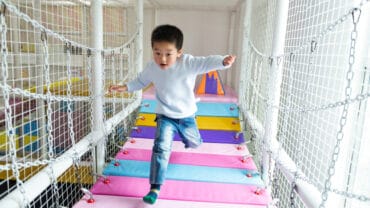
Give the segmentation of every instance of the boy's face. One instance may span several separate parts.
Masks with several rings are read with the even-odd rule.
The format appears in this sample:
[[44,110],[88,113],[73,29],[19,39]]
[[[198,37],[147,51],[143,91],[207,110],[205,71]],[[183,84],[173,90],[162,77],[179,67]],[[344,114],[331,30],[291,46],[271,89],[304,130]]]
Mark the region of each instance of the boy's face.
[[154,41],[152,51],[153,49],[153,56],[156,63],[162,70],[166,70],[168,69],[176,63],[177,58],[179,58],[182,54],[182,50],[177,50],[176,45],[173,43],[163,41],[161,42],[155,42]]

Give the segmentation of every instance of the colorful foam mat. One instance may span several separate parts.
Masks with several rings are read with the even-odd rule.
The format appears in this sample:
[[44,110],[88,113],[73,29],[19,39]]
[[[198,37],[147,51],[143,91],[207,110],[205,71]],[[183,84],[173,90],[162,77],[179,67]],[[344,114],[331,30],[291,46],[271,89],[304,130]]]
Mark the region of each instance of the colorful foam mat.
[[[209,167],[205,166],[186,165],[177,164],[169,164],[166,174],[166,179],[172,180],[193,181],[204,182],[227,183],[243,184],[259,186],[263,186],[263,183],[261,179],[259,174],[255,174],[255,171],[248,170],[236,168]],[[149,178],[150,162],[146,161],[130,160],[117,160],[111,162],[103,171],[103,175],[124,176]],[[251,175],[248,178],[247,175]]]
[[[242,156],[249,155],[248,149],[247,149],[245,145],[226,144],[210,143],[205,143],[201,144],[198,148],[194,149],[190,148],[185,149],[183,143],[179,141],[173,141],[172,146],[172,152],[176,152],[199,153],[208,154],[229,155]],[[124,148],[129,148],[144,149],[151,150],[153,146],[153,141],[155,140],[138,138],[133,138],[129,140],[131,141],[125,143]]]
[[[222,143],[239,144],[244,142],[244,138],[243,133],[239,133],[231,131],[206,130],[199,130],[201,137],[203,140],[203,142],[210,143]],[[154,139],[156,130],[156,127],[146,126],[136,126],[135,129],[131,131],[130,137],[135,138],[147,138]],[[176,141],[181,141],[180,135],[176,133],[174,139]]]
[[[238,103],[238,96],[231,87],[227,86],[224,86],[225,91],[225,95],[204,94],[200,95],[196,95],[196,98],[199,98],[201,102],[207,102],[232,103]],[[143,92],[143,96],[142,94],[143,99],[155,100],[155,90],[153,86]]]
[[[257,169],[251,157],[246,158],[239,156],[232,156],[212,154],[196,153],[176,152],[172,152],[170,158],[170,163],[175,164],[195,165],[200,166],[222,167],[231,168],[237,168],[251,170],[257,170]],[[151,150],[126,148],[118,153],[116,156],[116,160],[133,160],[146,161],[150,161],[152,152]]]
[[[166,180],[164,185],[161,188],[159,199],[193,201],[219,203],[246,204],[253,205],[267,205],[269,202],[269,197],[265,190],[257,187],[243,184],[232,184],[186,181]],[[111,195],[131,197],[141,197],[145,195],[149,189],[148,178],[143,178],[119,176],[109,176],[108,178],[110,182],[107,184],[100,180],[92,187],[91,191],[93,194],[106,195]],[[225,207],[232,207],[226,204]]]
[[149,205],[143,202],[142,197],[128,197],[120,196],[98,195],[94,195],[95,203],[88,203],[89,196],[85,195],[80,201],[73,206],[73,208],[108,208],[106,207],[113,208],[226,208],[224,207],[231,208],[264,208],[267,206],[259,205],[233,204],[217,203],[206,202],[186,201],[170,200],[160,199],[153,205]]
[[[229,117],[237,117],[239,116],[238,107],[235,103],[224,103],[204,102],[198,102],[197,105],[198,111],[197,109],[196,115],[199,116],[210,116]],[[157,101],[155,100],[143,100],[142,103],[142,107],[140,108],[140,112],[143,113],[155,113],[155,110],[157,105]]]
[[[236,131],[240,131],[240,125],[239,118],[225,117],[215,117],[203,116],[199,116],[197,117],[196,118],[197,124],[199,129],[204,130],[217,130]],[[156,126],[155,117],[157,116],[154,114],[148,114],[140,113],[139,115],[139,119],[137,119],[136,126]]]

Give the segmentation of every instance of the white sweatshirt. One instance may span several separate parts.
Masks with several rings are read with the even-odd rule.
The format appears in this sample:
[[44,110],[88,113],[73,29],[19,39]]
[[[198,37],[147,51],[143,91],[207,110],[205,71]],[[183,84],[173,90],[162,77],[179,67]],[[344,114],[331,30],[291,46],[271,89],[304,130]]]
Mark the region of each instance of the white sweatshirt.
[[171,118],[184,118],[195,114],[197,110],[194,92],[194,87],[197,75],[206,73],[213,70],[220,69],[225,69],[230,66],[223,66],[224,56],[215,55],[204,57],[195,57],[188,54],[184,54],[179,58],[178,58],[175,64],[168,69],[163,70],[153,61],[149,62],[143,71],[139,74],[137,78],[127,84],[128,90],[130,92],[142,89],[143,88],[151,83],[153,83],[155,87],[156,97],[157,102],[156,113],[164,115]]

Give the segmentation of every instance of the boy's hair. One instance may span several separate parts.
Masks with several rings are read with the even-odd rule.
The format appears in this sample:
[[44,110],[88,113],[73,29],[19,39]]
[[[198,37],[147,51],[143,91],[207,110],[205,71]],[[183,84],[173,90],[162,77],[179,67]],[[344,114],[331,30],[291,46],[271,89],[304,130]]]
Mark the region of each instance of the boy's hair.
[[156,42],[163,42],[163,41],[167,42],[174,43],[176,47],[178,50],[182,49],[183,41],[183,34],[181,30],[175,26],[166,24],[167,25],[160,25],[155,28],[152,33],[151,40],[152,48],[155,41]]

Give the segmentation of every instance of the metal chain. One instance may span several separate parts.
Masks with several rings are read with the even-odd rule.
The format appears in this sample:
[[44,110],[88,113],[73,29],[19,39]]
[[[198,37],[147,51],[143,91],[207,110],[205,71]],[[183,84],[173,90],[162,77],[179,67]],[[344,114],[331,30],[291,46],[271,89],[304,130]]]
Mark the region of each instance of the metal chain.
[[75,174],[75,175],[78,185],[79,185],[79,189],[83,188],[82,187],[80,172],[79,168],[80,166],[80,158],[76,152],[73,157],[73,164],[75,171],[74,170]]
[[335,29],[337,27],[343,23],[348,19],[348,17],[352,15],[353,11],[357,9],[361,9],[364,5],[370,2],[370,0],[362,0],[358,7],[353,8],[349,9],[346,13],[342,15],[332,23],[328,25],[327,26],[324,30],[314,37],[304,43],[300,43],[302,44],[297,48],[280,55],[273,57],[266,54],[265,54],[256,48],[254,44],[250,41],[250,38],[246,38],[248,39],[248,43],[255,52],[260,56],[267,59],[280,58],[285,57],[289,57],[291,53],[297,54],[299,52],[305,48],[310,47],[312,41],[318,41]]
[[52,196],[55,203],[55,206],[58,208],[60,207],[59,200],[60,199],[59,190],[57,182],[57,178],[55,176],[54,169],[53,171],[52,163],[49,164],[49,169],[48,173],[52,186],[53,195]]
[[[29,91],[18,88],[13,88],[9,85],[5,83],[1,83],[0,86],[0,88],[8,91],[16,95],[20,95],[25,97],[37,99],[47,100],[49,99],[47,95],[34,93],[29,92]],[[88,97],[84,97],[72,96],[68,98],[64,96],[58,96],[52,95],[54,96],[50,96],[50,101],[88,101],[89,99]]]
[[53,37],[62,41],[62,42],[66,42],[70,43],[74,46],[85,49],[89,49],[95,51],[97,51],[97,49],[93,48],[87,46],[73,41],[68,39],[64,36],[57,33],[47,28],[40,23],[36,20],[31,18],[31,17],[24,13],[20,11],[19,10],[16,6],[12,5],[5,1],[2,1],[2,3],[6,5],[8,11],[13,13],[15,15],[22,19],[27,23],[31,24],[34,28],[44,32],[49,36]]
[[[55,157],[54,150],[54,140],[53,136],[52,117],[52,110],[51,101],[50,97],[51,97],[50,87],[51,83],[50,79],[49,60],[48,62],[49,56],[47,39],[47,35],[46,32],[42,32],[41,35],[41,40],[43,44],[44,62],[43,69],[46,83],[47,93],[47,121],[48,143],[48,156],[49,161]],[[53,189],[53,198],[57,207],[59,207],[59,191],[56,178],[52,167],[50,162],[49,166],[49,175]]]
[[55,158],[54,157],[53,135],[52,133],[53,130],[52,125],[52,116],[51,95],[50,87],[51,83],[50,79],[49,60],[48,62],[49,57],[47,41],[47,35],[44,31],[41,34],[41,39],[43,44],[43,48],[44,62],[43,69],[46,85],[47,93],[46,91],[47,100],[46,98],[47,104],[47,122],[48,142],[48,155],[49,159]]
[[[370,96],[370,92],[368,93],[358,94],[352,98],[346,98],[343,100],[327,104],[325,104],[318,106],[314,106],[294,107],[280,107],[273,104],[265,97],[258,92],[257,93],[257,94],[264,103],[270,108],[275,108],[283,112],[305,112],[303,113],[310,112],[323,111],[334,108],[340,107],[345,105],[363,101],[369,98]],[[253,90],[257,88],[256,87],[253,83],[249,82],[249,84],[252,88]]]
[[31,18],[31,17],[17,9],[16,6],[12,5],[5,1],[1,1],[7,8],[7,10],[13,13],[21,19],[30,24],[36,29],[40,30],[41,31],[45,31],[47,35],[55,38],[63,42],[69,43],[74,46],[87,50],[91,49],[89,50],[96,52],[107,52],[118,51],[123,48],[126,48],[129,43],[134,42],[134,40],[139,33],[139,29],[137,29],[130,39],[120,46],[112,48],[102,49],[93,48],[88,46],[71,40],[66,38],[66,37],[54,31],[47,28],[40,23],[36,20]]
[[89,97],[89,105],[91,109],[90,112],[90,118],[89,116],[91,129],[92,131],[94,127],[94,113],[93,115],[94,110],[94,106],[92,96],[93,98],[93,89],[92,72],[92,52],[89,48],[87,51],[87,73],[88,79]]
[[[17,154],[15,136],[15,129],[12,122],[13,121],[12,114],[12,109],[9,103],[10,97],[10,93],[8,89],[3,88],[3,91],[5,110],[6,137],[9,142],[9,154],[11,158],[12,162],[11,169],[12,167],[13,174],[16,180],[16,185],[18,189],[22,195],[23,205],[25,207],[30,207],[30,203],[26,195],[26,191],[25,191],[23,182],[20,178],[19,168],[17,164]],[[2,6],[0,14],[1,28],[1,48],[2,60],[1,64],[3,81],[2,79],[3,84],[7,83],[8,75],[8,65],[7,58],[8,54],[7,45],[7,26],[5,16],[6,7],[3,1],[1,6]]]
[[[307,112],[301,112],[299,116],[302,120],[300,121],[301,125],[300,125],[298,138],[296,151],[297,157],[295,164],[296,163],[297,170],[294,174],[293,183],[292,181],[291,200],[291,208],[295,208],[294,201],[294,197],[295,193],[294,192],[296,187],[296,183],[298,178],[298,171],[300,171],[303,158],[302,157],[302,151],[301,151],[304,140],[303,139],[305,135],[304,129],[305,125],[305,121],[308,117],[308,116]],[[312,83],[310,79],[311,78],[312,70],[314,59],[314,53],[316,52],[317,48],[317,41],[313,40],[311,43],[309,58],[309,60],[306,73],[306,77],[304,79],[303,96],[302,103],[304,100],[308,100],[308,92],[310,88],[310,83]]]
[[351,193],[345,192],[347,191],[342,191],[335,189],[331,189],[330,191],[336,194],[343,196],[347,198],[352,198],[356,199],[360,201],[370,201],[370,197],[368,196],[363,195],[359,195]]
[[252,75],[253,72],[253,77],[251,76],[251,84],[253,85],[253,89],[252,94],[250,100],[250,109],[253,113],[255,108],[255,99],[257,96],[258,91],[259,93],[257,86],[256,87],[257,81],[257,76],[258,66],[257,68],[258,63],[256,62],[258,62],[257,55],[252,63],[254,63],[250,71],[251,75]]
[[[324,191],[322,192],[320,208],[324,208],[326,202],[328,198],[328,192],[331,187],[331,179],[335,172],[335,166],[339,156],[340,150],[340,145],[344,135],[343,131],[345,124],[346,126],[349,104],[344,104],[343,109],[339,125],[339,129],[336,136],[336,141],[331,158],[330,164],[328,170],[328,175],[325,181]],[[351,85],[352,80],[354,76],[353,66],[355,61],[355,54],[357,35],[358,37],[357,29],[357,25],[359,21],[361,14],[361,10],[359,9],[352,10],[353,29],[351,33],[351,41],[349,55],[349,63],[348,70],[346,74],[347,84],[345,90],[345,96],[348,100],[350,98],[352,90]]]
[[[105,127],[107,126],[107,113],[106,111],[108,106],[105,106],[105,110],[103,110],[103,120],[104,126],[103,131],[104,135],[103,139],[104,138],[102,145],[104,146],[104,157],[107,158],[108,158],[108,156],[107,151],[108,153],[107,146],[107,142],[109,137],[110,131],[109,133]],[[105,53],[103,52],[99,54],[102,56],[102,68],[101,75],[103,83],[102,82],[103,87],[102,91],[104,91],[105,87],[106,74],[105,73],[106,68],[105,67]],[[111,129],[112,131],[116,128],[115,127],[114,128],[112,123],[112,127]],[[104,95],[103,99],[106,99]],[[104,103],[106,103],[105,100]]]
[[[75,140],[75,136],[73,122],[72,102],[73,101],[69,100],[68,99],[67,104],[67,119],[69,134],[70,139],[72,143],[72,147],[75,148],[75,144],[76,144]],[[72,75],[71,68],[71,44],[69,43],[67,43],[67,97],[73,96],[72,95],[72,89],[71,73]],[[74,104],[76,104],[75,101]]]
[[[295,65],[294,62],[295,58],[295,54],[291,53],[289,57],[288,68],[287,72],[289,73],[288,84],[287,82],[288,87],[287,92],[287,106],[290,108],[292,104],[292,86],[294,85],[289,82],[293,81],[295,69]],[[281,133],[281,139],[279,139],[279,147],[278,148],[277,153],[278,157],[281,151],[282,147],[280,144],[284,144],[288,136],[284,136],[285,132],[287,132],[288,124],[287,120],[290,118],[290,112],[286,112],[288,113],[282,113],[281,115],[283,116],[282,121],[283,121]],[[290,199],[290,205],[291,207],[295,207],[294,203],[295,195],[296,183],[296,179],[295,178],[291,184]],[[298,171],[297,172],[296,170],[294,175],[296,178]]]
[[[115,59],[114,57],[115,55],[113,51],[111,54],[111,63],[112,77],[114,84],[115,82],[116,75],[115,72]],[[116,133],[116,128],[117,130],[116,126],[115,126],[111,134],[112,144],[113,144],[117,143],[115,142],[116,140],[115,141]],[[112,112],[115,113],[116,111],[116,104],[117,103],[113,102],[112,107]],[[108,152],[107,147],[106,149],[105,147],[106,151],[106,155]]]

